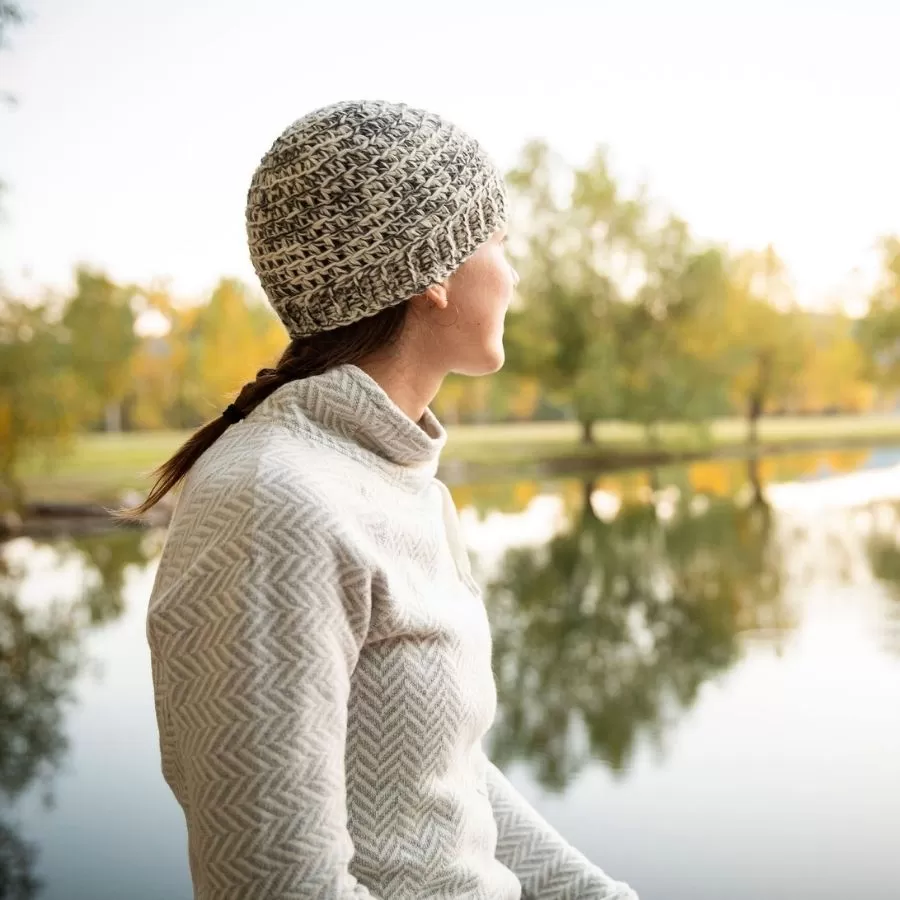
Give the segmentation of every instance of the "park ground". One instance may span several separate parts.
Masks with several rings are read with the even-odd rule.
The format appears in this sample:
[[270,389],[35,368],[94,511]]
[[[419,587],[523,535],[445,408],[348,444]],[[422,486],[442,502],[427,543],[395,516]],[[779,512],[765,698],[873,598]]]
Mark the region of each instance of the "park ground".
[[[448,441],[441,463],[458,479],[461,473],[480,473],[480,477],[508,477],[534,470],[535,464],[611,467],[619,468],[694,456],[740,453],[746,448],[746,422],[736,419],[723,419],[712,424],[707,438],[681,425],[662,426],[657,447],[652,447],[640,427],[621,423],[601,423],[594,428],[594,445],[581,444],[578,424],[569,422],[453,426],[448,429]],[[93,434],[76,437],[66,453],[54,461],[30,460],[23,473],[28,501],[77,502],[114,502],[128,491],[147,491],[151,472],[179,446],[189,433],[176,431],[144,432]],[[772,418],[761,421],[759,435],[762,452],[823,446],[853,446],[900,443],[900,415],[868,415],[857,417]]]

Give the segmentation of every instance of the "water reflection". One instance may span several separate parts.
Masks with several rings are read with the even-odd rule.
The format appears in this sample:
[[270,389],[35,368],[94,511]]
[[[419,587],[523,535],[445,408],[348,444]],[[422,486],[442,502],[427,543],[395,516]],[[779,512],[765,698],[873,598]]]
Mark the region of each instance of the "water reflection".
[[900,502],[877,504],[872,517],[872,526],[866,541],[866,549],[872,572],[885,588],[892,602],[886,612],[887,624],[884,643],[889,651],[900,657]]
[[[130,564],[144,563],[156,552],[157,542],[139,529],[120,529],[103,535],[91,535],[42,545],[26,538],[10,542],[0,547],[0,795],[3,810],[11,810],[16,800],[28,790],[40,789],[46,806],[52,805],[52,779],[68,747],[64,724],[67,701],[71,699],[73,681],[86,662],[82,647],[86,630],[119,617],[123,610],[123,589],[126,569]],[[12,812],[0,813],[0,897],[21,900],[36,896],[42,884],[36,876],[37,848],[22,837]]]
[[[565,798],[545,798],[577,845],[633,878],[645,897],[748,898],[766,890],[753,883],[754,872],[784,878],[785,896],[855,896],[828,861],[841,859],[869,877],[868,898],[894,896],[887,836],[898,833],[894,783],[900,740],[895,701],[900,668],[900,467],[875,469],[863,451],[744,461],[720,461],[551,483],[528,481],[453,488],[491,614],[499,704],[487,750],[502,767],[522,759],[516,777],[560,792],[591,763],[601,763]],[[0,549],[0,897],[30,898],[179,897],[189,893],[182,818],[159,773],[142,621],[161,533],[118,530],[47,543],[19,539]],[[84,678],[88,652],[107,666],[103,685]],[[50,817],[34,806],[40,792],[58,801]],[[615,825],[602,832],[591,810],[602,805]],[[895,656],[878,653],[886,640]]]
[[[592,757],[601,759],[617,773],[625,770],[641,735],[662,746],[667,726],[692,704],[703,681],[732,665],[739,655],[738,633],[762,629],[776,637],[794,624],[781,603],[784,545],[773,537],[772,512],[759,488],[746,499],[710,496],[657,487],[649,503],[625,496],[614,511],[598,514],[593,481],[581,483],[582,501],[568,528],[540,548],[510,548],[485,591],[494,626],[499,715],[492,734],[492,755],[502,767],[518,757],[531,761],[542,785],[561,791]],[[749,483],[759,485],[758,468],[750,463]]]

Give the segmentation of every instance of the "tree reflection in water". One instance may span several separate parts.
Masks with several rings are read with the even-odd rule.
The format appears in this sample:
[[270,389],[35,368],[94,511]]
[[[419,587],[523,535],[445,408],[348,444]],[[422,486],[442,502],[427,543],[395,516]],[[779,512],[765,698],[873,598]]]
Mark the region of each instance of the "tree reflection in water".
[[780,600],[785,575],[782,544],[775,536],[772,512],[764,498],[755,464],[750,462],[751,497],[744,501],[683,491],[656,491],[652,503],[625,501],[613,517],[599,517],[591,504],[592,482],[583,483],[583,501],[568,530],[541,548],[516,548],[507,552],[485,595],[492,622],[498,694],[498,717],[490,734],[492,758],[501,766],[523,757],[535,767],[537,779],[548,789],[562,790],[592,757],[602,759],[616,774],[625,771],[640,737],[651,738],[660,749],[668,726],[694,701],[703,682],[734,664],[740,653],[739,633],[754,629],[777,635],[793,626]]
[[[501,766],[524,757],[546,788],[563,789],[591,759],[600,759],[616,774],[626,770],[638,745],[650,741],[662,749],[672,726],[695,701],[704,682],[728,670],[740,657],[743,633],[780,641],[794,625],[784,600],[788,554],[805,535],[788,527],[766,503],[763,481],[792,481],[804,472],[777,471],[771,459],[743,470],[711,463],[682,474],[665,473],[659,481],[680,480],[678,491],[656,484],[651,503],[623,488],[618,510],[604,508],[592,482],[574,485],[567,530],[539,547],[508,550],[485,590],[492,626],[499,715],[490,734],[492,758]],[[0,897],[23,899],[38,895],[36,850],[23,838],[10,811],[16,799],[42,785],[49,796],[53,775],[66,751],[65,716],[74,680],[85,662],[84,639],[89,630],[122,616],[127,567],[145,565],[158,551],[160,537],[134,528],[51,543],[0,547],[0,807]],[[872,570],[900,596],[900,505],[880,504],[866,543]],[[48,553],[52,568],[74,560],[80,586],[54,601],[53,577],[41,602],[24,602],[36,573],[25,572],[20,560]],[[536,481],[494,487],[481,501],[484,510],[521,509],[542,490]],[[821,552],[792,554],[791,579],[803,564],[821,567]],[[468,486],[455,490],[460,507],[477,507],[480,491]],[[827,545],[829,566],[838,557],[837,546]],[[896,603],[897,630],[900,635],[900,603]]]
[[872,509],[872,528],[867,536],[866,545],[867,554],[873,575],[885,586],[892,602],[886,612],[887,619],[886,642],[890,651],[900,657],[900,502],[876,503]]
[[[25,539],[0,546],[0,800],[7,811],[28,789],[43,788],[44,803],[52,804],[51,781],[68,746],[63,725],[67,703],[72,700],[72,683],[86,661],[82,641],[89,628],[116,619],[124,610],[123,589],[128,565],[145,565],[156,548],[141,529],[125,528],[42,545]],[[0,897],[19,900],[36,897],[41,885],[35,873],[37,850],[19,834],[14,818],[5,813],[0,820]],[[65,597],[43,596],[38,602],[25,602],[24,589],[31,576],[23,559],[49,550],[53,569],[74,563],[81,586]]]

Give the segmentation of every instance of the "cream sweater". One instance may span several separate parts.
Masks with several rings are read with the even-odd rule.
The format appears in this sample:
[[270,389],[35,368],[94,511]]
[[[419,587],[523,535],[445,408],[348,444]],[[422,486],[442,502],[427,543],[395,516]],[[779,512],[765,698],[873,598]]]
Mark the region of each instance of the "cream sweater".
[[148,625],[163,774],[186,815],[194,895],[202,900],[303,898],[406,900],[557,900],[635,898],[627,886],[611,880],[545,822],[486,757],[481,744],[496,712],[489,626],[479,589],[471,577],[449,492],[434,478],[445,432],[429,410],[417,425],[360,369],[347,365],[281,388],[208,450],[189,475],[173,519],[149,606]]

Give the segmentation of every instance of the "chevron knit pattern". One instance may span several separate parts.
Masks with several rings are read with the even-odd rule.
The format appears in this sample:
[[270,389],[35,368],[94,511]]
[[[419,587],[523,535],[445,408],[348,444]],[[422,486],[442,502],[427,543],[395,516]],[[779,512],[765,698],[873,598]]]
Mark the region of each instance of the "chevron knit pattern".
[[182,493],[154,585],[147,625],[164,776],[185,813],[194,896],[206,900],[367,900],[597,900],[635,897],[574,849],[522,798],[483,752],[482,741],[496,713],[489,624],[479,590],[469,574],[450,495],[434,476],[446,433],[430,411],[414,424],[361,369],[348,365],[280,388],[244,421],[231,427],[195,466]]
[[506,221],[507,197],[502,175],[474,138],[435,114],[396,103],[348,101],[322,108],[295,121],[276,140],[257,167],[248,193],[246,215],[250,258],[266,294],[293,339],[348,324],[414,296],[447,277]]

